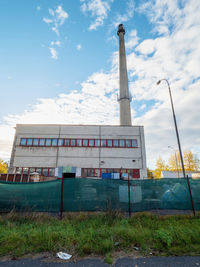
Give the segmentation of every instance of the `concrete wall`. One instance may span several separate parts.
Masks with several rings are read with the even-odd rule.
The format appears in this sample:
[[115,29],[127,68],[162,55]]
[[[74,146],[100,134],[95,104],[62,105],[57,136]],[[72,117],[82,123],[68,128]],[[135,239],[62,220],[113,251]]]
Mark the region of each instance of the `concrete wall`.
[[[54,168],[58,166],[74,166],[84,168],[116,168],[139,169],[141,177],[146,177],[146,161],[144,137],[144,130],[142,126],[107,126],[73,125],[20,125],[16,125],[16,132],[11,159],[12,164],[11,168],[18,167],[52,167]],[[20,138],[69,138],[102,139],[137,139],[138,143],[138,148],[109,148],[103,147],[99,148],[95,147],[25,147],[20,146]]]

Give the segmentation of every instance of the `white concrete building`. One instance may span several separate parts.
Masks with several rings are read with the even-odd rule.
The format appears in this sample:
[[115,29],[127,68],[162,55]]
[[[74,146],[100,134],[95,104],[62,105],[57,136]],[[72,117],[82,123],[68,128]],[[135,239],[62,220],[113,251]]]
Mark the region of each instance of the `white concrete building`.
[[144,131],[142,126],[131,126],[75,125],[36,125],[18,124],[16,127],[16,133],[10,163],[10,170],[15,173],[20,173],[29,174],[36,171],[45,176],[54,176],[55,168],[60,166],[67,167],[72,167],[81,168],[81,177],[99,177],[104,173],[127,173],[134,178],[142,178],[146,177],[146,161],[145,150]]
[[119,44],[119,75],[120,79],[119,84],[120,124],[120,126],[92,125],[27,125],[20,124],[16,125],[16,133],[10,163],[10,167],[9,172],[29,174],[33,172],[41,173],[44,176],[55,176],[55,169],[59,167],[64,167],[64,176],[71,176],[76,172],[77,176],[86,177],[101,177],[103,173],[117,173],[126,176],[125,173],[134,178],[143,178],[147,177],[146,170],[146,160],[144,134],[144,130],[142,126],[132,126],[131,119],[131,113],[130,104],[131,98],[129,93],[124,40],[125,30],[121,23],[118,28]]

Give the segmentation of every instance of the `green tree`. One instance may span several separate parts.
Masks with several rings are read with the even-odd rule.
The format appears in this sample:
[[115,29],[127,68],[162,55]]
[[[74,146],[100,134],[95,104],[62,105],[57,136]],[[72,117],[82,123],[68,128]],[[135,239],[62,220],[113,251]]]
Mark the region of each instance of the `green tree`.
[[7,163],[6,163],[2,160],[0,158],[0,173],[7,173],[8,172],[8,168]]

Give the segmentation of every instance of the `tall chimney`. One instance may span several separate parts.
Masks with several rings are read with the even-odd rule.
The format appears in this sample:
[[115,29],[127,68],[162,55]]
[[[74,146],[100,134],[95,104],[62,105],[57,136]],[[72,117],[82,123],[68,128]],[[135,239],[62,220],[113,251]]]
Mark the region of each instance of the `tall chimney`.
[[127,64],[126,66],[125,44],[124,41],[125,30],[123,26],[123,24],[119,24],[117,33],[119,37],[119,91],[120,89],[119,95],[119,99],[118,99],[120,106],[120,125],[123,126],[130,126],[132,125],[131,121],[131,117],[130,102],[131,100],[128,87]]

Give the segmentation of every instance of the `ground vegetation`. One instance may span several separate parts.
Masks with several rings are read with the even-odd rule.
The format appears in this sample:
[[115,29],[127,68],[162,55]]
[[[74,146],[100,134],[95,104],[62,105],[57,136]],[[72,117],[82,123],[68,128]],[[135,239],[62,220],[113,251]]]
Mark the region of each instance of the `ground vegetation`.
[[86,214],[88,213],[71,214],[67,213],[61,221],[55,216],[33,214],[23,215],[12,213],[0,216],[0,256],[6,256],[18,257],[26,254],[33,253],[50,252],[54,254],[59,251],[67,252],[73,255],[83,256],[88,255],[102,255],[106,260],[111,262],[113,253],[117,253],[135,251],[143,255],[200,255],[200,216],[193,217],[192,215],[183,216],[160,216],[147,213],[139,213],[129,218],[119,213],[112,212],[108,214],[101,213]]

